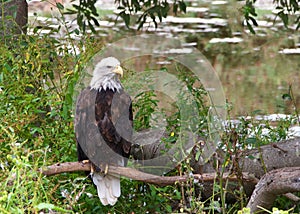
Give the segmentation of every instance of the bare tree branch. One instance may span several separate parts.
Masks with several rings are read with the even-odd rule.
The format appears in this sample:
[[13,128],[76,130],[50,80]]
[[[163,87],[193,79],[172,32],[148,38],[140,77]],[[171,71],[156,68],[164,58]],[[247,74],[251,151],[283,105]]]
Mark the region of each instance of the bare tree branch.
[[288,198],[290,200],[296,202],[300,202],[300,197],[297,196],[292,193],[287,193],[283,195]]
[[[142,172],[132,168],[125,167],[109,166],[108,169],[108,174],[113,174],[123,176],[135,180],[162,186],[174,184],[178,182],[185,182],[191,179],[197,180],[201,182],[210,182],[214,181],[216,177],[216,173],[197,174],[190,176],[185,175],[181,176],[159,176]],[[58,174],[66,172],[85,171],[90,171],[91,165],[88,161],[87,163],[81,162],[68,162],[64,163],[59,163],[52,165],[40,170],[44,175],[49,176]],[[256,184],[258,180],[251,175],[247,173],[243,173],[243,178],[245,182],[249,182],[253,184]],[[231,181],[237,181],[237,177],[229,174],[230,173],[224,173],[223,179],[228,179]]]

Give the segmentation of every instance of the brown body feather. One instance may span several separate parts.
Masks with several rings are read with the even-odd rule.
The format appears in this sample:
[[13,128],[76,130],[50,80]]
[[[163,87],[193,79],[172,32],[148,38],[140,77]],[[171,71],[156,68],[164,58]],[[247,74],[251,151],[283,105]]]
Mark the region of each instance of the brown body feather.
[[81,92],[77,99],[75,121],[75,130],[77,143],[78,159],[80,161],[89,159],[92,163],[98,167],[102,166],[102,164],[117,164],[121,161],[122,157],[125,157],[124,162],[125,166],[130,153],[133,115],[132,116],[131,98],[122,90],[116,92],[110,89],[98,91],[88,87]]

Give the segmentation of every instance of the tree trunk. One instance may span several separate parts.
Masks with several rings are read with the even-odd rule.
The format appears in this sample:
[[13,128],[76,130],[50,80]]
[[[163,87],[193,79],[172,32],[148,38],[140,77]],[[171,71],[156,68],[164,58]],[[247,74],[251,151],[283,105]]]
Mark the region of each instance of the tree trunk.
[[27,30],[28,16],[28,5],[26,1],[27,0],[11,0],[5,1],[5,0],[0,3],[0,33],[2,40],[4,37],[17,35],[22,33],[22,31],[25,35]]

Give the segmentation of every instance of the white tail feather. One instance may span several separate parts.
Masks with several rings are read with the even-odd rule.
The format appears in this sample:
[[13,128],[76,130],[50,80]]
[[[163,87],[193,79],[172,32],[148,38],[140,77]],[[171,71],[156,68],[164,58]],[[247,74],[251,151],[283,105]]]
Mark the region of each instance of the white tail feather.
[[103,205],[109,205],[107,204],[113,205],[115,204],[120,196],[121,192],[120,183],[120,177],[110,176],[112,175],[106,175],[104,176],[99,173],[94,172],[92,175],[93,182],[97,187],[98,197],[99,195],[100,200]]

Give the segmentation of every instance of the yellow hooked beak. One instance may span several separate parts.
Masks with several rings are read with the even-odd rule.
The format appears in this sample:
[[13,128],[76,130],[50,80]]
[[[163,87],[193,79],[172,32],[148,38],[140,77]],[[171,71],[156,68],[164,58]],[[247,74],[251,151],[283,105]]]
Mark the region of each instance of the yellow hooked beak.
[[112,71],[117,74],[119,74],[122,78],[123,76],[123,69],[119,66],[118,66]]

